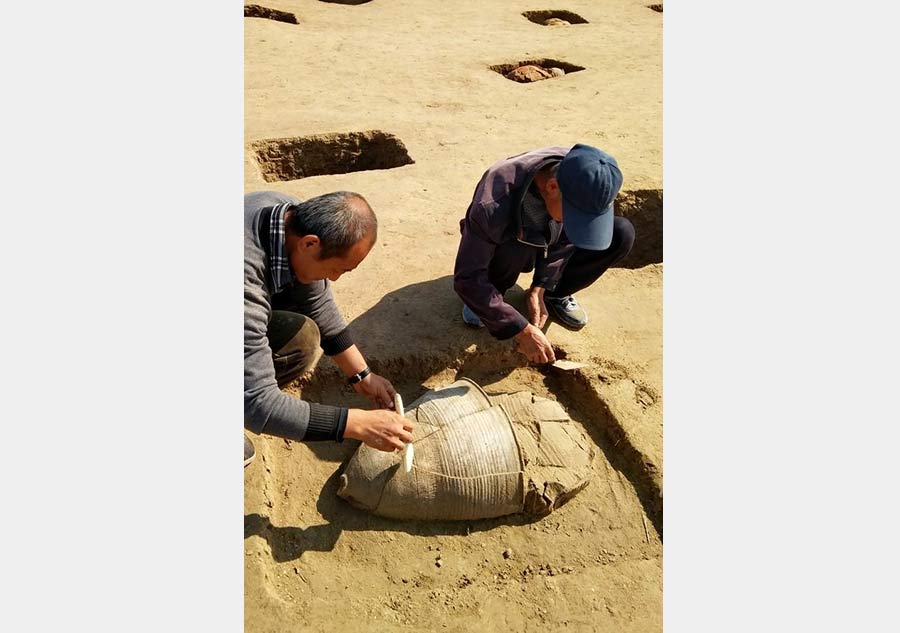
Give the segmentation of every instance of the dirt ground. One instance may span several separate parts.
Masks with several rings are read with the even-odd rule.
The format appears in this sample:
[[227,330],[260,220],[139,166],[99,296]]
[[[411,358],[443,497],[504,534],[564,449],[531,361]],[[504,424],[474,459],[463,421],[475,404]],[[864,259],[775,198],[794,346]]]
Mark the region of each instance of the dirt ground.
[[[276,19],[245,17],[245,191],[275,189],[303,198],[340,189],[362,192],[379,216],[379,242],[361,266],[335,284],[335,295],[372,369],[390,378],[407,401],[465,375],[493,392],[524,389],[558,400],[598,445],[593,482],[565,506],[537,522],[518,517],[459,523],[397,522],[366,515],[336,497],[337,477],[354,443],[308,445],[255,435],[258,458],[245,472],[245,627],[247,631],[557,631],[658,631],[662,624],[662,13],[637,0],[556,3],[468,1],[376,0],[356,5],[308,0],[263,2]],[[617,212],[636,224],[637,242],[631,256],[578,296],[591,321],[580,333],[552,324],[546,332],[561,356],[590,363],[588,368],[568,373],[531,367],[505,343],[463,326],[451,279],[460,222],[481,173],[498,159],[545,145],[592,143],[617,157],[625,178]],[[323,358],[311,377],[289,388],[299,396],[331,404],[366,405],[339,381],[333,363]],[[529,60],[548,60],[583,69],[534,83],[515,83],[494,70]],[[567,10],[588,22],[566,26],[544,26],[525,19],[523,11]],[[530,279],[525,274],[507,300],[520,307]],[[298,146],[311,158],[304,164],[291,159]]]

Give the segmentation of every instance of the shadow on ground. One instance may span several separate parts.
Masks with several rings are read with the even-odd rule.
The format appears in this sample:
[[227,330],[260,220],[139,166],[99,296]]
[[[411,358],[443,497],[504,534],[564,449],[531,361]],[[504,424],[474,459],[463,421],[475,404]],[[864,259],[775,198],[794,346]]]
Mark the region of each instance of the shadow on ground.
[[[452,275],[432,280],[411,284],[390,292],[349,325],[353,335],[373,371],[389,379],[406,403],[410,404],[427,390],[423,383],[436,374],[449,369],[462,376],[466,371],[489,367],[495,371],[498,378],[528,364],[527,358],[515,351],[513,340],[497,341],[484,330],[465,325],[462,319],[462,302],[453,290]],[[347,385],[334,363],[322,358],[310,376],[296,384],[302,397],[310,401],[351,408],[371,408],[370,402]],[[345,457],[344,446],[332,443],[310,443],[309,447],[321,460],[342,461]],[[524,312],[524,290],[516,285],[506,293],[506,300]],[[477,351],[473,356],[470,352],[474,345]]]
[[[529,366],[526,358],[515,351],[511,341],[497,341],[486,332],[464,325],[461,314],[462,303],[453,290],[451,274],[437,279],[411,284],[390,292],[350,324],[353,334],[373,370],[391,381],[409,405],[427,390],[424,382],[442,372],[450,371],[449,380],[468,377],[483,385],[500,381],[516,369]],[[381,518],[355,509],[337,496],[339,475],[359,444],[356,440],[342,443],[326,442],[306,444],[318,459],[341,464],[329,478],[319,495],[317,509],[327,523],[307,527],[275,526],[267,516],[254,513],[245,516],[245,538],[255,535],[266,538],[276,562],[294,560],[306,551],[331,551],[343,530],[401,531],[420,536],[457,535],[490,530],[500,525],[524,525],[540,519],[520,514],[476,521],[422,523]],[[662,515],[632,467],[617,451],[602,428],[609,413],[597,409],[598,403],[584,402],[570,394],[564,377],[543,371],[548,389],[568,408],[578,411],[596,445],[605,453],[611,465],[631,481],[657,533],[662,537]],[[321,361],[311,375],[296,383],[302,397],[310,401],[352,408],[372,408],[367,400],[349,388],[331,361]],[[515,286],[506,293],[506,300],[517,309],[524,312],[525,289]],[[557,350],[560,358],[566,357],[564,350]]]
[[420,522],[381,518],[354,508],[337,496],[340,474],[344,468],[343,464],[327,481],[318,498],[317,509],[327,523],[306,527],[274,526],[268,517],[256,513],[245,515],[245,539],[255,535],[264,538],[271,549],[273,558],[278,562],[295,560],[308,551],[332,551],[343,530],[355,531],[359,530],[393,532],[399,531],[418,536],[466,535],[475,532],[488,531],[502,525],[525,525],[538,521],[542,518],[522,515],[510,515],[503,517],[470,521],[438,521]]

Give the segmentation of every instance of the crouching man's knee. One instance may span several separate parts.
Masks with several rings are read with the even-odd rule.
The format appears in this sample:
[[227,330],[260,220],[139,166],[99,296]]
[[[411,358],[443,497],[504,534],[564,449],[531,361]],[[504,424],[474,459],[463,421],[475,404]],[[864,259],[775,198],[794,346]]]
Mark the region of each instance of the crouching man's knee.
[[295,312],[274,310],[268,326],[268,337],[272,351],[276,377],[279,387],[285,386],[311,369],[321,356],[321,337],[319,329],[312,319]]
[[632,250],[635,239],[635,230],[633,224],[626,218],[617,215],[614,219],[613,240],[612,247],[616,249],[619,259],[624,258]]

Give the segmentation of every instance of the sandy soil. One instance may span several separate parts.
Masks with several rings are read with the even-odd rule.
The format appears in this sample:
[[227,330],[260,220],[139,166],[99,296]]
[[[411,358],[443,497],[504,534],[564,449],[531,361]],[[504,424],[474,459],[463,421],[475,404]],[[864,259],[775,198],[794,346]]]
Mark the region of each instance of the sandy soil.
[[[276,189],[302,197],[344,188],[364,194],[379,216],[381,239],[363,265],[336,285],[337,299],[372,367],[392,380],[408,402],[427,389],[467,375],[494,392],[525,388],[560,401],[598,445],[595,480],[569,504],[542,520],[529,523],[517,517],[478,522],[423,524],[387,521],[358,512],[336,497],[336,477],[354,445],[305,445],[255,436],[259,457],[245,472],[245,622],[247,631],[509,630],[654,631],[662,628],[662,96],[661,69],[662,15],[638,1],[612,0],[601,4],[580,0],[563,3],[377,0],[355,6],[296,0],[265,2],[262,6],[295,15],[298,23],[245,17],[245,191]],[[481,173],[496,159],[550,144],[591,143],[615,155],[626,177],[619,211],[635,222],[639,240],[630,258],[578,296],[592,322],[577,334],[552,324],[547,333],[561,355],[590,363],[587,369],[567,374],[531,368],[509,346],[465,327],[450,283],[460,221]],[[252,146],[258,141],[372,131],[399,138],[413,162],[399,167],[267,182]],[[337,382],[333,364],[325,358],[309,379],[291,387],[298,395],[323,402],[359,406],[364,402]],[[488,67],[536,59],[555,59],[585,69],[529,85],[512,82]],[[588,20],[587,24],[545,27],[527,20],[523,11],[564,8]],[[514,288],[507,299],[521,306],[522,291]]]

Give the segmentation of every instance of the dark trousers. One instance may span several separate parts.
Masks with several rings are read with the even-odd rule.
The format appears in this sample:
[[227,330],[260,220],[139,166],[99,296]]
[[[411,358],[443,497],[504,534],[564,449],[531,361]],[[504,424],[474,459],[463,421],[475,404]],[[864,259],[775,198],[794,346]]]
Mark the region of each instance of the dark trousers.
[[[627,218],[615,217],[612,242],[609,248],[603,251],[585,250],[573,247],[575,251],[564,267],[561,279],[554,291],[544,293],[548,297],[564,297],[575,293],[591,285],[609,268],[621,260],[631,251],[635,237],[633,225]],[[498,246],[489,267],[489,280],[501,294],[513,286],[521,273],[533,270],[537,253],[535,248],[524,245],[517,241],[513,240]]]
[[273,310],[267,329],[267,335],[272,353],[278,387],[283,387],[310,370],[318,359],[320,352],[320,331],[313,320],[299,313],[285,310]]

